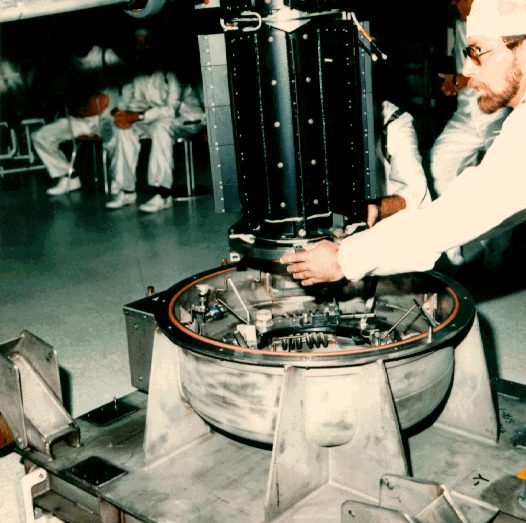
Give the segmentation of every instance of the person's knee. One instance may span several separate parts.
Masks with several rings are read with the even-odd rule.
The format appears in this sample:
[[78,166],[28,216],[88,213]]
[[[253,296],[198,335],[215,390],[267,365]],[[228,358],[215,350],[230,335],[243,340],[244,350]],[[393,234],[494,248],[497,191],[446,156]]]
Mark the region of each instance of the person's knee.
[[39,129],[33,132],[31,136],[33,143],[38,146],[47,147],[58,147],[62,143],[71,140],[71,133],[65,134],[61,131],[57,131],[56,129],[49,129],[44,126]]
[[31,134],[31,139],[33,143],[39,145],[43,143],[44,141],[44,134],[40,128],[39,130],[33,131]]

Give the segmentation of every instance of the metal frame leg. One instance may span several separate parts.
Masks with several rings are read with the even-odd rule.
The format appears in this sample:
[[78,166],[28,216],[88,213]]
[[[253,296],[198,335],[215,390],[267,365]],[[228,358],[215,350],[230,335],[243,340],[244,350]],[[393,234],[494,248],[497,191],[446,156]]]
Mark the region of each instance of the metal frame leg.
[[265,504],[265,523],[276,521],[288,510],[292,510],[310,494],[327,484],[336,484],[346,490],[377,501],[379,480],[386,471],[406,476],[409,472],[395,407],[384,363],[380,360],[357,368],[356,379],[362,382],[362,393],[354,399],[358,407],[357,416],[358,423],[351,440],[341,445],[328,448],[317,445],[309,431],[306,413],[306,369],[294,367],[287,367],[284,374]]
[[198,192],[196,189],[194,164],[193,153],[193,144],[191,139],[178,138],[177,143],[183,143],[184,147],[185,161],[186,187],[186,194],[179,196],[175,196],[173,200],[180,201],[185,201],[197,199],[209,193],[207,190]]
[[182,396],[180,382],[179,359],[180,347],[176,347],[159,328],[155,331],[152,355],[152,361],[150,375],[156,378],[150,380],[148,398],[146,428],[143,448],[146,468],[151,467],[189,445],[210,434],[210,428],[189,405]]
[[491,388],[477,316],[476,315],[473,324],[468,334],[455,349],[455,367],[453,384],[449,398],[443,411],[434,426],[480,441],[495,445],[498,439],[498,421],[492,395]]
[[109,182],[108,168],[107,163],[107,159],[108,153],[104,145],[104,143],[101,143],[102,151],[103,174],[104,180],[104,187],[106,199],[108,199],[110,195]]
[[193,169],[189,166],[193,163],[191,156],[191,144],[188,140],[184,140],[185,161],[185,165],[187,188],[187,197],[194,197],[195,182],[193,178]]

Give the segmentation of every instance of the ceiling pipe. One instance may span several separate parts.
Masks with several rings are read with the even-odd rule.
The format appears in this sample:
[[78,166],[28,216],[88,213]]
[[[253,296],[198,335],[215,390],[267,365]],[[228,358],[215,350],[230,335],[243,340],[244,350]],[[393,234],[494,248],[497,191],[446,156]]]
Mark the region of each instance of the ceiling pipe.
[[127,4],[122,0],[0,0],[0,23],[4,22],[20,20],[61,13],[69,12],[115,4]]

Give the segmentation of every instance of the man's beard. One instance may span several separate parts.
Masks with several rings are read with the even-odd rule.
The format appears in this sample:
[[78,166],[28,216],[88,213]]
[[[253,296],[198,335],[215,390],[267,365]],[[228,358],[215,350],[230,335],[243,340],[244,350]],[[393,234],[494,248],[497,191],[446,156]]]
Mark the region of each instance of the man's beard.
[[505,76],[506,85],[503,91],[498,93],[490,89],[487,84],[478,80],[471,79],[469,86],[477,89],[479,93],[478,104],[483,113],[487,114],[491,114],[504,107],[508,106],[509,102],[515,97],[519,90],[523,74],[515,56],[514,59],[506,71]]

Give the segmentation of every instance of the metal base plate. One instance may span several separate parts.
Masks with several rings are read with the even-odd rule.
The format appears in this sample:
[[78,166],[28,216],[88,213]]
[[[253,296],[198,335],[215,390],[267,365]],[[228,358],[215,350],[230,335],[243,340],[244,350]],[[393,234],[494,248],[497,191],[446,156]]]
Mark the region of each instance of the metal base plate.
[[120,399],[115,399],[115,400],[89,412],[79,418],[83,420],[98,426],[105,426],[111,424],[132,413],[137,411],[138,408],[127,404]]
[[[80,464],[91,456],[96,455],[128,473],[99,486],[96,495],[141,521],[152,523],[192,523],[209,520],[218,523],[245,523],[264,520],[263,512],[271,455],[271,450],[251,446],[215,433],[150,469],[145,468],[142,448],[147,395],[137,391],[125,397],[125,402],[139,407],[139,411],[110,426],[98,427],[79,419],[83,440],[83,447],[77,450],[60,441],[55,448],[57,458],[52,462],[39,462],[40,454],[23,451],[17,452],[55,475],[63,477],[62,471]],[[514,448],[512,442],[515,432],[526,427],[526,404],[500,395],[498,399],[501,424],[501,438],[498,446],[480,443],[432,426],[415,435],[403,434],[409,453],[414,478],[442,483],[456,495],[466,496],[498,506],[502,512],[526,522],[526,510],[518,504],[516,498],[524,488],[524,481],[516,477],[526,466],[526,451]],[[366,499],[347,489],[328,484],[316,491],[280,518],[279,522],[296,523],[341,523],[341,506],[348,499],[376,504],[378,500]]]
[[93,456],[65,470],[61,471],[61,473],[67,476],[72,476],[80,481],[89,485],[93,488],[97,489],[114,479],[127,473],[125,470],[95,456]]

